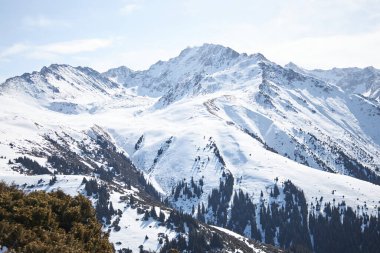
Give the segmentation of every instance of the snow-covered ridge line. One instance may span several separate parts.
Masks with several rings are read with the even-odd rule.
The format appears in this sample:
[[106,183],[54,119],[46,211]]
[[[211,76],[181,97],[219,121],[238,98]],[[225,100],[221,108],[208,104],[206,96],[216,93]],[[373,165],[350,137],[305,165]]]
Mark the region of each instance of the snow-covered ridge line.
[[334,68],[327,70],[317,69],[311,70],[307,70],[298,66],[291,62],[284,66],[297,72],[312,76],[317,78],[331,83],[336,85],[340,87],[344,90],[349,93],[355,93],[360,94],[377,102],[380,103],[380,70],[370,66],[363,68],[351,67],[353,68]]

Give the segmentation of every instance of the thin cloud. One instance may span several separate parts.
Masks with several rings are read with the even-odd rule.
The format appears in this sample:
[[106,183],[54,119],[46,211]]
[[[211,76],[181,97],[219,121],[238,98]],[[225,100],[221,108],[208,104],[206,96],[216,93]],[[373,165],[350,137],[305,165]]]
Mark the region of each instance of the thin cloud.
[[5,50],[0,51],[0,59],[5,59],[11,56],[19,54],[28,50],[29,48],[29,46],[25,44],[21,43],[17,43],[15,44],[14,44],[9,47],[4,49]]
[[104,48],[108,47],[114,42],[110,39],[100,39],[98,38],[96,39],[76,40],[60,42],[52,43],[41,45],[31,45],[20,43],[15,44],[1,51],[0,52],[0,60],[6,60],[13,56],[18,56],[22,55],[32,59],[53,59],[61,55],[71,55],[83,53],[88,52],[92,52]]
[[48,44],[41,46],[37,47],[37,50],[39,50],[51,53],[58,54],[75,54],[85,52],[89,52],[93,51],[110,46],[112,44],[112,40],[108,39],[89,39],[85,40],[76,40],[56,43]]
[[60,27],[60,28],[65,27],[67,28],[71,26],[70,22],[62,20],[58,20],[49,18],[44,16],[28,16],[23,19],[23,24],[28,27],[37,28],[51,28],[51,27],[55,28]]
[[125,5],[121,8],[120,12],[124,15],[128,15],[137,10],[141,8],[141,6],[135,3],[130,3]]

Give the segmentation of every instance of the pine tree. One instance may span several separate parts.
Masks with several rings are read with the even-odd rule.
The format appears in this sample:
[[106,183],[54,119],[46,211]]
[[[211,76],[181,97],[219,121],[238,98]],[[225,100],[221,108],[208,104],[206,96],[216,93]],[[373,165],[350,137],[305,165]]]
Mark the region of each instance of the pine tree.
[[155,207],[154,205],[151,209],[150,213],[150,217],[154,218],[152,219],[157,219],[158,218],[155,208]]
[[276,183],[274,186],[273,195],[273,197],[276,198],[279,196],[280,192]]
[[159,215],[159,220],[160,222],[164,222],[165,220],[165,215],[162,211],[161,209]]

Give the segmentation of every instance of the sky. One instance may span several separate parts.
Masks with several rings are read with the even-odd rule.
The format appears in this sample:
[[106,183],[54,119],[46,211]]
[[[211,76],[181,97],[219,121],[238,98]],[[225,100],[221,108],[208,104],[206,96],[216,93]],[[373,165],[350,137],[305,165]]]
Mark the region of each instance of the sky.
[[291,61],[307,69],[357,66],[358,67],[373,66],[380,69],[380,0],[220,0],[68,0],[62,1],[40,0],[0,0],[0,83],[7,78],[27,72],[31,72],[53,63],[62,63],[74,66],[88,66],[100,71],[123,65],[135,70],[146,69],[159,60],[165,60],[177,56],[183,48],[210,43],[219,44],[230,47],[241,53],[262,53],[270,60],[282,65]]

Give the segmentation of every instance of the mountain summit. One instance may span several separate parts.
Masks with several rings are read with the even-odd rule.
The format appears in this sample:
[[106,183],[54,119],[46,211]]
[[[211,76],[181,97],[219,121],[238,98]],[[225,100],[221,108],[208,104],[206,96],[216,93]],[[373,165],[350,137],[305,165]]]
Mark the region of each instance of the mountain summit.
[[[266,60],[261,54],[249,56],[245,54],[240,54],[230,48],[219,45],[209,44],[205,44],[199,47],[187,48],[182,51],[178,56],[167,61],[160,61],[154,64],[148,70],[132,72],[127,67],[121,67],[107,71],[102,74],[128,87],[138,86],[138,95],[146,95],[156,97],[160,97],[180,83],[198,80],[203,77],[229,68],[240,62],[250,59],[253,60]],[[189,87],[183,86],[183,90]]]
[[73,67],[69,65],[61,64],[53,64],[48,67],[44,67],[38,72],[28,73],[15,77],[7,79],[0,87],[0,91],[3,92],[23,93],[38,99],[62,99],[66,101],[73,101],[77,102],[86,100],[86,102],[114,95],[116,90],[120,89],[120,85],[111,81],[93,69],[86,67]]

